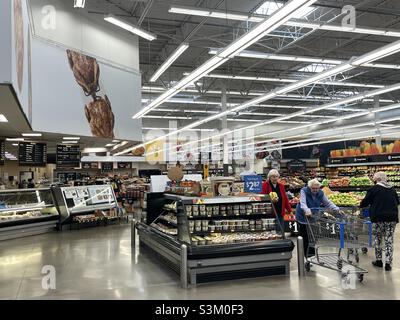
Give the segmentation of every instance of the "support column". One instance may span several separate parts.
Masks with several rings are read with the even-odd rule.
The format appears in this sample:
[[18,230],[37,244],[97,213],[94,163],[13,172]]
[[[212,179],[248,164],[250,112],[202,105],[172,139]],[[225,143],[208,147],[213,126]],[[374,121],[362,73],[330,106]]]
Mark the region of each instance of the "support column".
[[[229,164],[228,142],[229,137],[225,135],[224,137],[223,135],[223,164]],[[227,98],[226,87],[225,83],[222,83],[221,90],[222,95],[221,96],[221,111],[223,112],[227,110]],[[227,129],[228,128],[227,123],[227,116],[222,117],[221,126],[221,130]]]
[[[375,128],[376,128],[378,133],[380,133],[380,131],[381,125],[376,121],[379,121],[380,117],[378,112],[376,112],[375,114],[374,112]],[[374,108],[379,108],[380,106],[379,96],[375,96],[374,99]],[[381,146],[382,145],[382,141],[381,136],[377,136],[375,139],[375,142],[377,146]]]

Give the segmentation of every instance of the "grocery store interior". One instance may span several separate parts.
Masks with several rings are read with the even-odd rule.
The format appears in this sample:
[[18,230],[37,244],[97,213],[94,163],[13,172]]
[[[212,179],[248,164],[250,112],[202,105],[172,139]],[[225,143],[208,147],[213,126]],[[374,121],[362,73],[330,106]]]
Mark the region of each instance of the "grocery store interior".
[[76,0],[1,0],[0,9],[0,81],[0,299],[106,299],[209,299],[317,299],[400,299],[400,232],[397,227],[400,186],[400,41],[400,2],[395,0]]

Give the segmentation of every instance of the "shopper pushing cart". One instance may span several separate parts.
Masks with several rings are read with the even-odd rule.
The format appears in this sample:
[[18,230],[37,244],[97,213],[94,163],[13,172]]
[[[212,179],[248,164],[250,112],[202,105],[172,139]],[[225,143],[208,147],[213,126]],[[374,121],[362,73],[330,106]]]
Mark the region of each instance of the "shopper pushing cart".
[[[339,213],[340,211],[339,207],[338,207],[329,200],[321,189],[321,183],[316,179],[308,181],[308,186],[301,189],[300,196],[300,201],[296,207],[296,219],[299,225],[299,234],[303,237],[304,251],[307,257],[314,256],[315,252],[313,247],[309,248],[309,242],[307,228],[307,222],[306,217],[312,216],[313,212],[317,213],[321,207],[325,207],[327,210]],[[318,209],[311,209],[316,208]]]

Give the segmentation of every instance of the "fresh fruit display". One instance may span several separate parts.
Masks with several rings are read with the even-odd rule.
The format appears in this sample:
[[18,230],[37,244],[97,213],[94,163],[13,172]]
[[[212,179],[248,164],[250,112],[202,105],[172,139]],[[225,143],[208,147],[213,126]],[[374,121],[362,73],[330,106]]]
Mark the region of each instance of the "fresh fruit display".
[[322,186],[327,187],[329,186],[330,180],[328,179],[323,179],[322,184]]
[[281,184],[282,183],[290,189],[299,189],[305,186],[304,182],[302,180],[296,177],[286,177],[281,179],[280,180]]
[[333,193],[333,191],[328,187],[324,187],[322,190],[326,196],[327,196]]
[[350,157],[364,155],[372,155],[385,154],[400,153],[400,140],[394,141],[396,142],[381,146],[374,143],[370,143],[366,141],[361,142],[359,147],[353,147],[341,150],[333,150],[329,153],[332,158],[343,157]]
[[350,178],[346,177],[345,177],[338,179],[334,179],[330,180],[329,185],[329,187],[348,187],[350,182]]
[[344,206],[342,207],[349,206],[358,206],[360,203],[360,201],[357,197],[350,193],[342,193],[336,192],[327,196],[329,200],[331,200],[335,205],[340,206]]
[[363,177],[353,177],[350,179],[349,186],[372,186],[373,184],[369,177],[365,177],[367,176]]

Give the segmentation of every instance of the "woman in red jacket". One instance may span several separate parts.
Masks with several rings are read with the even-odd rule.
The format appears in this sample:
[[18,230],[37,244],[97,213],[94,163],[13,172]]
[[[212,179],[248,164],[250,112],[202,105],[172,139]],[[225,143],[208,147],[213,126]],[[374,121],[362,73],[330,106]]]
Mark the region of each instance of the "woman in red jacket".
[[278,171],[274,169],[269,171],[267,180],[263,182],[262,194],[268,194],[274,192],[279,196],[273,203],[276,212],[278,217],[279,222],[281,226],[282,230],[284,230],[284,216],[286,212],[291,214],[292,209],[283,184],[278,181],[280,175]]

